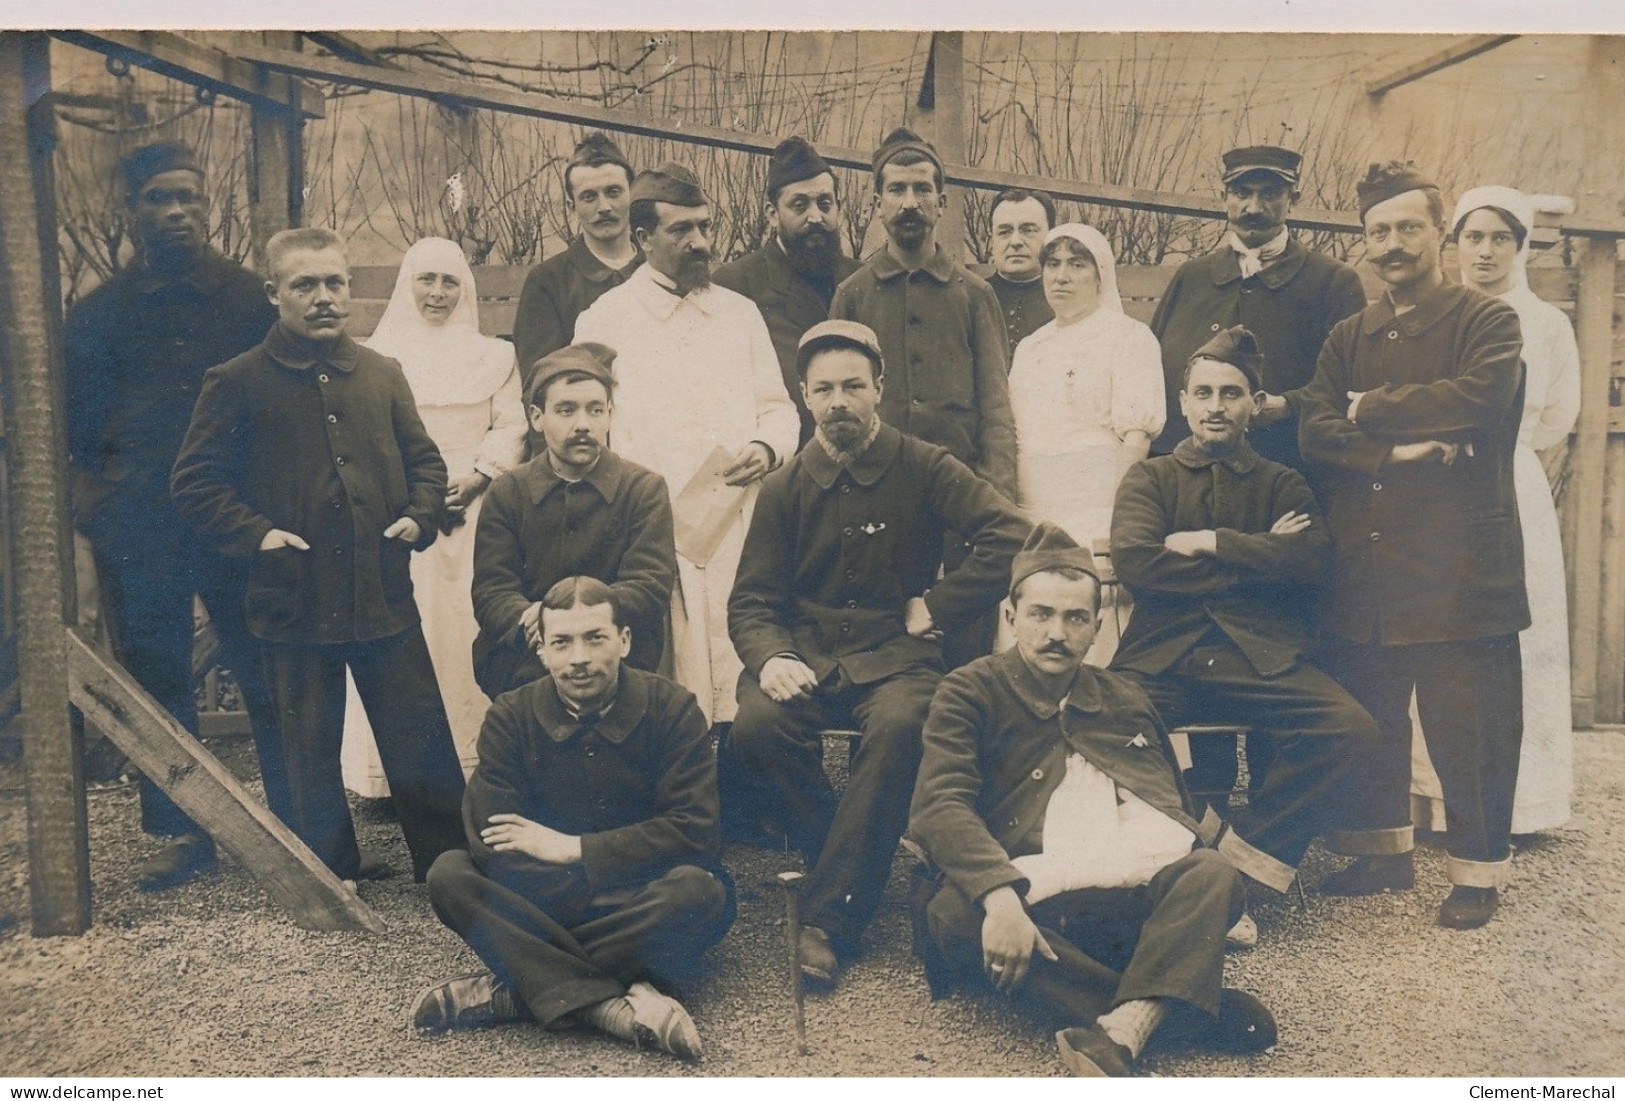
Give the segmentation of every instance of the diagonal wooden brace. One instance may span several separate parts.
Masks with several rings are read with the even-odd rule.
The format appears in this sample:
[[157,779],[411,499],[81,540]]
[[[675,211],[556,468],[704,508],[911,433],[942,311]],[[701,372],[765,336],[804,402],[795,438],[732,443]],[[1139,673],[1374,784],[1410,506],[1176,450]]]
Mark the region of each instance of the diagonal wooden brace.
[[69,693],[72,704],[112,739],[130,760],[262,884],[300,927],[326,931],[363,930],[381,934],[386,929],[379,916],[348,888],[286,826],[236,780],[228,770],[138,684],[131,675],[97,649],[75,628],[67,628]]

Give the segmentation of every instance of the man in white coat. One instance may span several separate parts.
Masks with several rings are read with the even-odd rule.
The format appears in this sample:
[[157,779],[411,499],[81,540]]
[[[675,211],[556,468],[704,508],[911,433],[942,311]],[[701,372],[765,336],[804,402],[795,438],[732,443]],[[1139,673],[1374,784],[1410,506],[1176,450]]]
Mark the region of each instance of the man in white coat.
[[664,476],[675,500],[719,447],[731,458],[721,477],[730,486],[745,487],[732,520],[710,556],[684,543],[684,517],[677,516],[679,583],[673,595],[672,635],[676,679],[693,692],[712,724],[732,722],[741,665],[727,633],[727,605],[760,479],[794,454],[799,434],[799,416],[784,385],[767,326],[754,302],[710,282],[712,227],[710,201],[691,169],[670,162],[640,173],[633,182],[629,220],[633,237],[648,261],[620,286],[608,291],[577,319],[574,342],[595,341],[616,348],[616,416],[612,442],[617,453]]

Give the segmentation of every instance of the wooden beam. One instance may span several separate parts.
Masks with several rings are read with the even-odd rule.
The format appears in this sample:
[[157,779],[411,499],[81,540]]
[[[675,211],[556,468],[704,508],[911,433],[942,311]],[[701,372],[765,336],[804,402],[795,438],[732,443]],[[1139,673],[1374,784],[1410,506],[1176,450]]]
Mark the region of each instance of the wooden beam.
[[1367,96],[1378,97],[1389,91],[1476,56],[1516,39],[1519,35],[1476,35],[1462,38],[1448,46],[1366,82]]
[[122,749],[130,760],[262,884],[300,926],[308,929],[384,931],[382,920],[350,889],[345,886],[304,844],[123,669],[107,658],[75,628],[59,629],[67,642],[67,678],[72,702]]
[[[963,32],[932,32],[929,55],[917,104],[917,129],[932,142],[945,164],[965,163],[967,142],[965,119]],[[947,189],[948,203],[937,229],[936,240],[951,260],[957,263],[963,260],[966,241],[965,196],[963,187],[953,185]]]
[[392,61],[380,56],[370,49],[358,43],[347,35],[334,31],[301,31],[301,36],[343,60],[368,65],[389,68],[400,68]]
[[[282,109],[256,102],[251,106],[248,190],[251,237],[258,270],[268,272],[265,249],[270,238],[278,232],[300,224],[302,220],[303,188],[302,121]],[[289,49],[297,47],[298,33],[285,31],[245,32],[250,38],[258,37],[263,44]]]
[[1580,251],[1580,278],[1576,309],[1576,331],[1581,360],[1582,399],[1574,450],[1570,490],[1574,495],[1576,523],[1574,554],[1570,566],[1571,677],[1575,727],[1588,728],[1596,722],[1598,657],[1601,632],[1617,628],[1600,620],[1605,468],[1611,381],[1617,244],[1611,240],[1588,240]]
[[1599,596],[1595,617],[1597,628],[1597,668],[1594,701],[1594,723],[1609,724],[1625,721],[1625,440],[1612,436],[1606,442],[1605,453]]
[[220,50],[165,31],[71,31],[52,32],[62,41],[128,62],[183,82],[247,102],[312,118],[325,117],[325,98],[320,90],[303,80],[283,78],[267,82],[255,68]]
[[16,569],[18,665],[23,730],[32,929],[35,936],[78,935],[89,927],[91,912],[87,821],[80,742],[74,737],[64,677],[65,649],[62,633],[72,580],[67,573],[65,467],[59,396],[60,348],[53,319],[60,311],[60,301],[47,282],[56,269],[54,253],[47,257],[42,241],[55,239],[54,208],[49,196],[39,193],[35,161],[49,155],[48,131],[41,131],[34,106],[49,92],[48,41],[42,33],[0,32],[0,365],[8,398],[6,405],[12,520],[12,560]]

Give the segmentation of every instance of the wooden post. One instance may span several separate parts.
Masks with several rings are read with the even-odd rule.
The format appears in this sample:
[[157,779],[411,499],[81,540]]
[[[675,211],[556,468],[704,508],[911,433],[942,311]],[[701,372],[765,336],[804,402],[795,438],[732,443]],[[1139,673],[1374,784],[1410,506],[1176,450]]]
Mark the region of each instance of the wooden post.
[[0,32],[0,292],[0,357],[7,394],[8,437],[11,449],[12,559],[16,568],[20,690],[27,806],[32,931],[36,936],[81,934],[89,926],[91,913],[87,818],[80,745],[71,725],[66,675],[65,610],[72,595],[65,518],[64,451],[60,409],[60,348],[55,318],[60,309],[60,296],[50,284],[57,265],[41,244],[56,239],[53,199],[37,191],[37,162],[49,156],[48,132],[42,133],[35,107],[49,88],[48,39],[40,33]]
[[1605,452],[1599,595],[1595,620],[1597,632],[1597,675],[1594,697],[1594,718],[1598,724],[1617,724],[1625,720],[1625,436],[1610,433],[1606,440]]
[[1569,575],[1571,584],[1571,666],[1574,725],[1586,729],[1596,724],[1599,644],[1603,632],[1620,628],[1601,621],[1603,506],[1613,338],[1616,241],[1611,238],[1588,238],[1580,248],[1580,277],[1576,308],[1576,329],[1581,361],[1582,400],[1574,452],[1572,485],[1577,523],[1574,556]]
[[[256,101],[250,108],[251,145],[248,178],[251,233],[256,261],[261,272],[266,272],[264,247],[273,234],[302,223],[304,178],[301,120],[294,111]],[[256,36],[263,45],[297,51],[299,35],[295,32],[265,31]],[[274,82],[288,80],[285,76],[261,70],[260,80],[269,89]]]
[[[963,32],[954,31],[932,33],[929,59],[918,102],[917,123],[947,166],[965,164],[967,141],[965,121]],[[965,195],[963,187],[952,186],[947,189],[948,204],[937,230],[936,239],[954,263],[960,262],[965,250]]]

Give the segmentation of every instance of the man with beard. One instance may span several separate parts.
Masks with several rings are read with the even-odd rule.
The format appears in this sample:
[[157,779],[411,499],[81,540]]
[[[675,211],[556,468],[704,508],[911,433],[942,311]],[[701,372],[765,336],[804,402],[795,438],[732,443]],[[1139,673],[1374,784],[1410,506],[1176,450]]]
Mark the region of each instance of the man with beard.
[[801,398],[796,362],[799,339],[809,327],[827,318],[836,286],[859,268],[859,263],[841,252],[841,210],[834,173],[805,139],[793,135],[777,145],[769,163],[767,186],[767,215],[776,237],[757,250],[716,269],[714,283],[750,298],[759,307],[773,340],[787,392],[797,404],[801,421],[800,446],[811,438],[815,425]]
[[537,360],[569,343],[578,316],[606,291],[623,283],[643,258],[632,243],[628,216],[633,170],[620,148],[603,132],[593,131],[580,139],[564,169],[563,179],[566,198],[580,231],[565,251],[548,259],[528,272],[514,316],[513,341],[523,381],[528,383]]
[[1522,675],[1518,632],[1530,624],[1512,464],[1524,398],[1521,331],[1516,312],[1503,301],[1446,281],[1440,268],[1446,211],[1440,191],[1411,165],[1375,164],[1357,189],[1368,254],[1388,290],[1382,298],[1332,330],[1302,401],[1301,448],[1326,504],[1335,557],[1320,622],[1332,641],[1326,661],[1381,728],[1381,741],[1355,769],[1342,832],[1332,837],[1335,850],[1358,858],[1321,885],[1326,894],[1359,895],[1414,886],[1410,792],[1411,731],[1407,710],[1413,690],[1428,749],[1441,781],[1447,810],[1450,893],[1438,912],[1439,925],[1473,929],[1492,918],[1510,863],[1510,825],[1522,733]]
[[[749,299],[710,283],[712,219],[709,199],[690,168],[670,162],[639,174],[634,182],[630,215],[633,237],[648,260],[624,284],[609,291],[577,319],[575,343],[594,342],[616,348],[615,443],[616,453],[663,476],[677,501],[701,469],[722,467],[720,481],[743,490],[726,504],[732,519],[715,540],[678,541],[678,586],[673,595],[672,632],[676,679],[696,694],[702,713],[715,724],[732,721],[740,664],[727,635],[727,603],[760,479],[794,453],[799,428],[795,407],[784,387],[770,335],[759,311]],[[706,481],[707,493],[722,491],[724,486]]]
[[476,532],[472,597],[480,631],[474,643],[474,666],[480,688],[491,698],[545,675],[537,654],[543,596],[562,578],[581,575],[607,582],[632,633],[628,664],[654,673],[664,650],[667,611],[677,576],[668,486],[660,476],[614,454],[607,446],[613,408],[613,349],[591,344],[566,346],[538,360],[526,400],[530,424],[546,442],[546,452],[498,478],[487,493]]
[[417,879],[420,883],[439,853],[463,845],[459,813],[464,781],[412,590],[409,555],[436,538],[444,507],[447,467],[421,421],[408,383],[398,363],[358,344],[344,332],[350,297],[349,266],[341,239],[328,229],[300,228],[276,233],[266,245],[267,293],[280,316],[259,346],[208,371],[169,484],[179,513],[226,554],[251,560],[245,603],[248,628],[262,642],[266,677],[283,733],[292,829],[339,878],[354,881],[362,868],[339,766],[348,669],[368,713]]
[[1038,256],[1046,235],[1054,227],[1056,210],[1053,198],[1042,190],[1010,189],[994,197],[990,215],[992,264],[976,266],[973,270],[988,282],[1000,304],[1012,356],[1017,343],[1054,318],[1054,313],[1045,295]]
[[[885,366],[877,336],[863,324],[831,320],[808,329],[797,352],[804,399],[818,422],[814,438],[784,469],[769,476],[754,514],[729,608],[729,629],[744,665],[731,743],[741,762],[765,792],[809,870],[803,889],[804,922],[799,945],[802,972],[819,983],[833,984],[842,963],[858,955],[863,932],[876,913],[903,828],[919,759],[921,722],[944,669],[939,631],[971,621],[998,604],[1011,559],[1029,528],[1011,503],[942,448],[907,436],[878,417]],[[852,724],[862,731],[845,791],[838,801],[822,766],[822,730]],[[950,529],[969,539],[969,553],[938,577],[944,533]]]
[[[1338,683],[1307,660],[1314,643],[1313,609],[1330,557],[1330,538],[1304,476],[1254,452],[1246,431],[1264,397],[1258,388],[1262,356],[1250,331],[1235,325],[1196,350],[1187,366],[1178,400],[1191,432],[1170,455],[1148,458],[1130,468],[1119,487],[1113,511],[1111,554],[1116,575],[1134,598],[1134,608],[1110,668],[1140,683],[1168,727],[1204,722],[1245,724],[1253,736],[1270,736],[1276,748],[1244,807],[1232,813],[1227,798],[1209,806],[1229,823],[1214,847],[1248,877],[1281,893],[1289,889],[1307,847],[1324,828],[1335,822],[1354,754],[1371,748],[1379,737],[1370,717]],[[1234,935],[1241,944],[1256,942],[1256,927],[1248,917]]]
[[[1008,387],[1010,352],[997,298],[982,278],[954,263],[936,240],[936,227],[946,202],[943,165],[933,146],[905,127],[899,127],[887,137],[872,158],[876,211],[887,233],[886,247],[836,289],[830,317],[860,322],[876,332],[890,370],[879,410],[881,418],[904,433],[943,447],[1010,499],[1015,500],[1016,440]],[[991,651],[996,623],[992,613],[949,633],[944,642],[944,657],[951,668]],[[952,568],[967,551],[961,531],[944,551],[945,564]]]
[[[276,318],[259,278],[207,245],[208,200],[203,172],[190,148],[178,142],[160,142],[134,150],[122,163],[127,208],[137,247],[136,260],[70,309],[65,329],[66,429],[74,471],[74,522],[90,541],[114,653],[135,679],[194,736],[198,731],[193,684],[193,594],[200,595],[248,710],[269,806],[280,818],[289,816],[280,737],[260,669],[259,649],[243,622],[245,570],[198,541],[169,501],[168,480],[206,370],[259,344]],[[143,830],[168,840],[136,870],[138,886],[149,891],[179,885],[215,864],[215,844],[145,775],[138,778]]]

